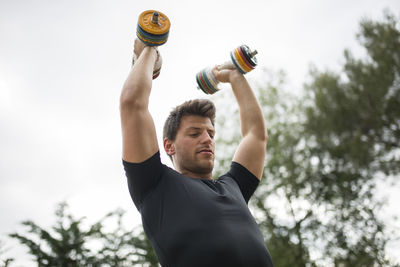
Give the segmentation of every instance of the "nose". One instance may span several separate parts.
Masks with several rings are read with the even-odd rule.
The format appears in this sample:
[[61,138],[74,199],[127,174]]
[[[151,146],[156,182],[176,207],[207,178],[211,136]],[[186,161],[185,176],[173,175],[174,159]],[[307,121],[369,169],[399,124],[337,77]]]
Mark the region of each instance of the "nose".
[[201,136],[201,143],[205,143],[208,144],[213,142],[214,141],[213,139],[207,131],[204,131]]

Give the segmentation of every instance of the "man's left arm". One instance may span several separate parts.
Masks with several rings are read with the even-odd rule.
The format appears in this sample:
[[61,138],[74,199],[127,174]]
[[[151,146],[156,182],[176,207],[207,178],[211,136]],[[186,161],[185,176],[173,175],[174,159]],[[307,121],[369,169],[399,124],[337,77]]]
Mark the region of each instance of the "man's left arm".
[[212,72],[220,82],[230,82],[239,107],[242,139],[234,155],[233,161],[237,162],[246,168],[260,180],[263,172],[266,152],[266,148],[268,137],[267,131],[263,115],[262,110],[250,86],[244,76],[238,70],[219,70],[215,67]]

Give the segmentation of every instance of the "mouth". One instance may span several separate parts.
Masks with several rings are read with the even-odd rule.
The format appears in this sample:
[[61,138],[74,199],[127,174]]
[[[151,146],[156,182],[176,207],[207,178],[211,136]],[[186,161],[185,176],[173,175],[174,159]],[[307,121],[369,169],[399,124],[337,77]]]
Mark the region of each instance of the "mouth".
[[204,148],[200,150],[196,153],[200,154],[213,155],[214,153],[211,149],[205,148]]

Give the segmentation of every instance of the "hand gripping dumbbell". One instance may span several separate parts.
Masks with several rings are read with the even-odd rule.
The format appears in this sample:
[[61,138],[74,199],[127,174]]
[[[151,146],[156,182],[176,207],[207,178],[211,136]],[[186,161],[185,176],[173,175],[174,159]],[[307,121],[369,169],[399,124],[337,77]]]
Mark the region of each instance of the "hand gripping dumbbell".
[[[139,15],[136,34],[139,40],[140,40],[147,46],[155,47],[157,51],[157,59],[154,66],[153,75],[153,80],[159,76],[162,64],[162,59],[156,47],[162,45],[167,41],[169,33],[170,26],[170,22],[167,16],[161,12],[153,10],[148,10],[143,12]],[[132,61],[132,66],[137,58],[134,54]]]
[[[243,74],[245,74],[251,71],[255,68],[257,64],[257,60],[255,56],[257,54],[257,50],[251,51],[247,45],[242,45],[230,52],[230,56],[231,60],[217,67],[219,70],[224,69],[236,69]],[[198,86],[204,93],[209,94],[213,94],[220,90],[218,87],[218,83],[219,83],[213,74],[211,68],[206,68],[196,74],[196,79]]]

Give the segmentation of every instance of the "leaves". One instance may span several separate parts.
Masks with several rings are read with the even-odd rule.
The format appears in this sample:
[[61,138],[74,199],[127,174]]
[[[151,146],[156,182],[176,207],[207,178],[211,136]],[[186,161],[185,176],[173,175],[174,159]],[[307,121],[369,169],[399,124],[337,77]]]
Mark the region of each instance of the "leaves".
[[0,241],[0,257],[1,255],[0,262],[0,267],[6,267],[10,266],[14,259],[9,257],[5,257],[4,254],[5,254],[7,250],[4,246],[4,243]]
[[[109,213],[97,222],[89,226],[84,226],[84,218],[75,219],[68,211],[67,203],[61,203],[58,207],[55,213],[56,217],[56,223],[48,231],[31,221],[26,221],[22,223],[26,230],[26,234],[11,233],[10,237],[17,239],[21,244],[25,245],[39,266],[116,266],[120,267],[137,265],[142,266],[158,266],[157,258],[149,242],[145,236],[141,227],[134,229],[126,229],[123,223],[123,217],[125,212],[119,209]],[[106,230],[107,225],[113,225],[113,230]]]
[[[305,86],[304,96],[289,94],[282,73],[265,72],[266,80],[261,82],[256,91],[263,109],[269,132],[269,142],[267,150],[267,158],[263,179],[251,203],[252,210],[259,223],[274,261],[277,266],[320,266],[324,265],[347,266],[375,266],[390,265],[385,252],[386,244],[396,236],[389,236],[385,225],[378,215],[383,206],[382,200],[377,198],[375,185],[388,181],[389,176],[398,178],[400,167],[399,157],[400,101],[400,35],[397,19],[387,13],[383,22],[375,22],[365,19],[361,22],[361,30],[358,38],[367,51],[367,58],[355,59],[349,51],[344,51],[345,61],[341,72],[311,70],[311,82]],[[232,125],[239,125],[237,112],[230,112],[229,108],[223,108],[224,113],[217,123],[219,133],[223,138],[218,139],[217,148],[222,145],[223,151],[229,152],[216,167],[225,166],[232,156],[231,149],[239,143],[239,132],[231,133],[235,127],[226,127],[227,121]],[[224,101],[233,103],[225,94]]]
[[[387,226],[378,213],[384,206],[383,200],[377,197],[376,185],[388,182],[390,178],[397,182],[400,170],[400,34],[398,19],[386,11],[383,21],[362,20],[357,38],[368,54],[365,58],[357,59],[345,49],[343,69],[339,72],[310,70],[311,81],[305,86],[303,95],[289,94],[284,73],[266,70],[255,91],[263,110],[269,133],[266,164],[261,184],[250,202],[251,209],[258,222],[276,266],[395,266],[386,256],[386,247],[389,242],[398,238],[398,234],[389,235]],[[40,266],[158,266],[156,256],[141,227],[127,230],[123,223],[124,211],[116,210],[90,226],[85,226],[85,218],[76,219],[68,212],[66,203],[61,203],[56,211],[56,224],[47,230],[31,221],[22,222],[27,232],[23,234],[15,233],[10,235],[28,248],[29,252]],[[238,112],[231,94],[221,92],[213,97],[219,111],[217,123],[216,149],[217,159],[214,176],[220,176],[228,167],[240,138]],[[13,259],[6,259],[3,266],[8,266]],[[115,226],[110,230],[105,229],[108,224]]]

